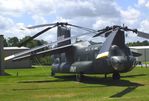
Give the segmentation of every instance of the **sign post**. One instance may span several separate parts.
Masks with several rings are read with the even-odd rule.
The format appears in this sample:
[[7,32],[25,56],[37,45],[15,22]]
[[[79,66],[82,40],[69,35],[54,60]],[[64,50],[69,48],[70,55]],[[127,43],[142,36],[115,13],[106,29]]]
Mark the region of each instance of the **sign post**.
[[0,76],[4,75],[4,54],[3,50],[4,44],[4,40],[3,35],[0,35]]

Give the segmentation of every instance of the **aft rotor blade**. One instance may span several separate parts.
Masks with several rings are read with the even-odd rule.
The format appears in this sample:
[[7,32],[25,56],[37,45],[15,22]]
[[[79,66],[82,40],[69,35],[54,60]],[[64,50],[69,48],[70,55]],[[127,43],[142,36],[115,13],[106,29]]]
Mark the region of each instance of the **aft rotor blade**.
[[106,32],[106,30],[101,32],[100,32],[97,34],[92,37],[97,37]]
[[27,29],[31,29],[43,27],[52,26],[57,24],[55,23],[51,23],[53,24],[43,24],[34,26],[26,27]]
[[95,32],[96,33],[98,31],[88,28],[79,26],[71,24],[66,24],[70,26],[71,26],[85,30],[91,32]]
[[13,58],[12,60],[15,61],[24,59],[36,56],[41,56],[49,54],[56,54],[60,52],[60,51],[63,52],[67,49],[73,46],[73,44],[68,44],[70,45],[60,46],[62,47],[57,47],[45,50],[31,54],[32,53],[21,56]]
[[53,45],[58,43],[66,41],[72,39],[76,38],[81,36],[91,34],[89,33],[84,33],[77,36],[74,36],[66,38],[62,40],[58,40],[54,42],[51,42],[51,43],[40,46],[33,48],[29,50],[28,50],[18,53],[5,57],[5,61],[14,59],[15,58],[26,55],[30,53],[33,53],[39,50]]
[[53,28],[57,26],[55,25],[51,27],[49,27],[39,32],[33,36],[24,41],[20,44],[17,46],[20,47],[24,45],[28,42],[32,40],[40,35]]
[[112,31],[103,44],[101,49],[100,49],[99,53],[96,58],[97,59],[107,57],[109,53],[109,50],[116,35],[118,31],[118,29],[114,30],[116,31]]
[[148,33],[140,32],[142,31],[137,31],[137,35],[140,37],[149,39],[149,34]]
[[92,37],[97,37],[101,35],[102,34],[107,33],[111,33],[112,31],[112,27],[107,26],[106,28],[99,30],[97,31],[100,32],[95,35]]

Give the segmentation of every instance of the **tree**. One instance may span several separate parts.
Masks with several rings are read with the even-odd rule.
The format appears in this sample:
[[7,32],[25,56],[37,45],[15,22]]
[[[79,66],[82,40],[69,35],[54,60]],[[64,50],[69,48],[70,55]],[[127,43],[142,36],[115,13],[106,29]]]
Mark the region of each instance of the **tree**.
[[12,47],[13,46],[17,46],[19,42],[19,39],[16,37],[11,37],[13,38],[8,38],[7,44],[9,44],[7,45]]
[[[7,46],[13,47],[11,46],[18,46],[19,44],[20,43],[21,43],[28,39],[29,38],[31,37],[29,36],[25,36],[24,38],[20,39],[16,38],[18,37],[13,37],[6,39],[4,39],[4,44],[5,48]],[[32,39],[34,40],[32,40],[28,42],[23,46],[30,48],[31,48],[35,47],[40,46],[47,43],[46,41],[42,40]],[[48,56],[40,57],[38,58],[40,62],[40,63],[45,65],[46,64],[51,64],[51,60],[50,55],[46,55]],[[34,61],[33,63],[38,64],[36,60],[36,63]],[[39,51],[41,51],[40,49]]]
[[7,39],[4,38],[4,47],[8,47]]
[[149,41],[145,40],[141,42],[140,41],[127,43],[128,46],[148,46],[149,45]]
[[[36,39],[32,40],[28,42],[23,46],[30,48],[31,48],[35,47],[40,46],[47,43],[47,42],[43,40],[39,40]],[[32,63],[35,64],[39,64],[40,61],[40,64],[45,65],[47,65],[51,64],[51,59],[50,55],[48,55],[43,57],[38,57],[39,61],[36,61],[32,60]],[[24,38],[20,40],[20,43],[25,41],[26,40],[30,38],[30,36],[28,36],[24,37]],[[40,49],[40,51],[41,51],[41,50]],[[35,58],[35,60],[36,60],[36,59]]]
[[[42,45],[48,43],[46,41],[42,40],[36,40],[38,39],[34,40],[36,39],[32,40],[26,43],[24,46],[27,47],[31,48]],[[20,44],[21,43],[30,38],[30,36],[28,36],[24,37],[24,38],[20,40]]]

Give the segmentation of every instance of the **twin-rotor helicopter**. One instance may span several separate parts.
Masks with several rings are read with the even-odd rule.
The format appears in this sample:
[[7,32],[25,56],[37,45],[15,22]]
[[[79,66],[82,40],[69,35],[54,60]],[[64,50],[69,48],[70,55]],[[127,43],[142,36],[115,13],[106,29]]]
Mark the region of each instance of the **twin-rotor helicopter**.
[[[11,60],[16,61],[28,58],[32,58],[36,56],[42,56],[47,55],[51,56],[52,61],[52,65],[51,74],[53,76],[57,73],[68,73],[77,74],[76,78],[79,82],[83,78],[83,74],[103,74],[107,75],[113,73],[112,77],[115,81],[120,79],[120,73],[124,73],[132,70],[137,64],[136,57],[140,56],[141,54],[131,51],[129,47],[125,44],[125,32],[127,31],[131,31],[135,33],[140,37],[146,38],[149,39],[149,34],[139,31],[135,29],[129,29],[128,27],[122,26],[117,26],[115,25],[110,27],[106,27],[97,31],[92,29],[79,26],[67,23],[59,22],[58,23],[48,24],[38,25],[26,28],[31,29],[37,28],[46,27],[45,29],[39,32],[33,36],[21,43],[19,46],[20,47],[24,45],[28,42],[32,40],[42,34],[55,27],[57,27],[57,41],[33,48],[29,50],[25,51],[6,57],[5,58],[6,61]],[[92,43],[89,41],[77,41],[74,43],[72,43],[72,39],[79,37],[86,34],[80,34],[76,36],[71,36],[71,32],[69,27],[67,26],[79,28],[87,31],[90,33],[94,33],[93,37],[103,36],[107,39],[102,43]],[[54,44],[55,45],[54,47],[50,47]]]

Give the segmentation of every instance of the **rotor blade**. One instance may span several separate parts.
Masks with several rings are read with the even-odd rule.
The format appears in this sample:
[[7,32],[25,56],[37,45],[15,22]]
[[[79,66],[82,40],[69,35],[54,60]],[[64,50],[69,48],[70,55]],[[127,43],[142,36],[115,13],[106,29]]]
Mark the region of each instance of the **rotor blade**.
[[149,33],[142,32],[137,30],[138,29],[131,29],[127,27],[122,27],[122,29],[124,29],[126,31],[131,31],[137,34],[137,36],[144,38],[145,38],[149,39]]
[[95,37],[100,36],[102,34],[107,33],[111,33],[112,29],[113,28],[108,26],[105,28],[97,31],[100,33],[97,33],[97,34],[92,37]]
[[89,34],[91,33],[84,33],[77,36],[74,36],[66,38],[62,40],[57,40],[59,41],[52,42],[48,44],[36,47],[29,50],[28,50],[18,53],[5,57],[5,61],[9,60],[13,60],[11,59],[22,56],[27,54],[32,53],[39,50],[53,45],[58,43],[66,41],[72,39],[85,35]]
[[137,35],[140,37],[149,39],[149,34],[139,31],[137,31]]
[[20,47],[24,45],[28,42],[32,40],[40,35],[53,28],[57,26],[55,25],[51,27],[49,27],[39,32],[33,36],[24,41],[20,44],[17,46]]
[[112,28],[111,30],[105,31],[103,31],[93,36],[93,37],[97,37],[103,34],[104,37],[106,37],[112,32]]
[[107,31],[103,31],[101,32],[100,32],[97,34],[92,37],[95,37],[100,36],[102,34],[106,32]]
[[132,50],[132,55],[135,57],[140,57],[142,54],[141,53],[133,52]]
[[68,44],[70,45],[60,46],[62,47],[57,47],[49,49],[43,51],[37,52],[32,54],[32,53],[21,56],[13,58],[12,60],[15,61],[24,59],[28,58],[32,57],[31,58],[35,56],[41,56],[49,54],[55,54],[63,52],[65,52],[66,49],[67,51],[67,49],[72,47],[74,45],[72,44]]
[[66,24],[70,26],[71,26],[85,30],[91,32],[95,32],[96,34],[97,31],[92,29],[79,26],[71,24]]
[[101,49],[100,49],[99,53],[96,58],[97,59],[105,57],[107,57],[109,53],[109,50],[116,35],[118,31],[118,29],[116,29],[116,30],[111,32],[111,33],[107,38],[103,44]]
[[38,25],[27,27],[25,28],[30,29],[31,29],[43,27],[52,26],[57,24],[55,23],[51,23],[53,24],[44,24]]

